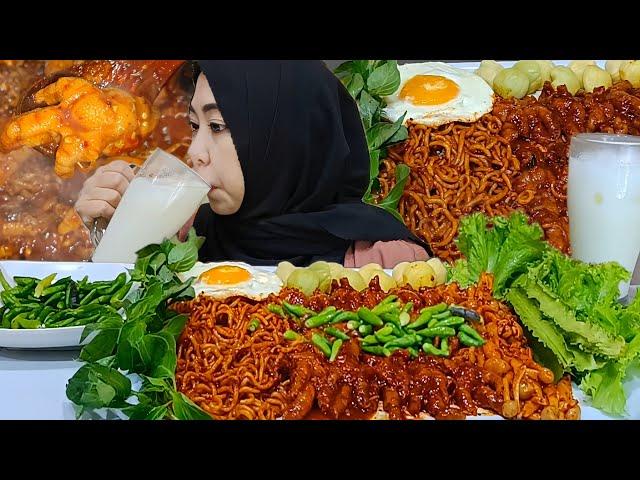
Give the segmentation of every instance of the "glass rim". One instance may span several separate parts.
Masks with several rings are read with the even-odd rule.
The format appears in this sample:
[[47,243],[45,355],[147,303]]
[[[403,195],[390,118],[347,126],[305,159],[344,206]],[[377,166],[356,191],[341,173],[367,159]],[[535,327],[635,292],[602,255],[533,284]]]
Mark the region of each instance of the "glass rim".
[[610,145],[632,147],[640,147],[640,136],[625,134],[593,133],[579,133],[571,137],[571,144],[577,143],[601,145]]
[[199,179],[203,183],[211,189],[211,184],[205,179],[196,171],[190,167],[184,162],[174,155],[158,147],[156,147],[147,158],[141,168],[142,169],[147,162],[157,153],[161,153],[166,155],[176,160],[179,165],[180,163],[180,168],[184,169],[184,170],[188,171]]

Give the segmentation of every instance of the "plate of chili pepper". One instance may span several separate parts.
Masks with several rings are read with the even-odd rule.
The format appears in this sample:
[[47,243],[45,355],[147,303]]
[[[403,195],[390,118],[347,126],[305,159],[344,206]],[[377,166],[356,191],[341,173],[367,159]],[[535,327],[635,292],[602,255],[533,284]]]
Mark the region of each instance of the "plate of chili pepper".
[[127,271],[134,266],[128,264],[108,263],[4,261],[0,263],[0,347],[27,349],[78,348],[92,339],[91,335],[81,338],[86,326],[121,316],[122,302],[134,286]]

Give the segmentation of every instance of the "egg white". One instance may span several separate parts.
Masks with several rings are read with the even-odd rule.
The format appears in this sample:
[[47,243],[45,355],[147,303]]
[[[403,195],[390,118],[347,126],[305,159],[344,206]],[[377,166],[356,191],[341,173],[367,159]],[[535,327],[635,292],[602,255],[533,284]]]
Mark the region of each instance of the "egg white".
[[[434,127],[455,121],[468,122],[473,122],[477,120],[483,115],[491,111],[494,101],[494,94],[492,88],[479,76],[474,73],[453,67],[442,62],[428,62],[424,63],[406,64],[398,66],[401,80],[398,90],[391,95],[385,98],[387,105],[383,111],[383,116],[392,121],[396,121],[406,112],[404,122],[405,126],[409,121]],[[415,105],[399,97],[399,94],[406,82],[417,75],[435,75],[445,77],[456,83],[459,88],[458,95],[450,101],[437,105]]]
[[[256,300],[261,300],[273,293],[278,293],[281,289],[283,284],[279,278],[273,273],[258,270],[250,265],[242,262],[213,262],[207,263],[197,262],[189,271],[178,274],[179,278],[184,281],[191,277],[195,277],[196,279],[193,284],[196,295],[202,295],[218,299],[224,299],[233,296],[241,296]],[[201,274],[215,267],[221,266],[236,266],[244,269],[249,272],[250,276],[248,280],[233,284],[217,285],[211,285],[204,282],[199,278]]]

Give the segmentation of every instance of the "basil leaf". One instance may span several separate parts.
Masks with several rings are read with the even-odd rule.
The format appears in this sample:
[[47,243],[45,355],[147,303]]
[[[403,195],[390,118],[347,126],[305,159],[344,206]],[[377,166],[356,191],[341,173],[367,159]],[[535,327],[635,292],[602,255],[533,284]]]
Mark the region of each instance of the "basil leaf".
[[176,343],[174,336],[170,333],[161,331],[157,334],[146,335],[143,340],[149,352],[150,358],[149,366],[151,370],[149,376],[157,378],[165,378],[174,379],[177,364]]
[[192,227],[189,232],[187,240],[183,243],[174,246],[169,253],[167,258],[169,270],[170,269],[175,272],[182,272],[187,271],[194,266],[198,259],[198,251],[204,242],[204,237],[198,237],[195,233],[195,231]]
[[138,300],[125,308],[127,320],[133,320],[153,313],[157,308],[163,299],[163,291],[162,284],[158,282],[153,282],[143,292]]
[[377,67],[369,76],[367,80],[367,86],[370,94],[380,96],[385,96],[393,94],[398,88],[400,84],[400,75],[396,61],[387,61],[386,63]]
[[162,266],[156,275],[161,282],[166,284],[174,280],[174,273],[169,269],[167,265],[162,265]]
[[410,175],[410,168],[405,164],[402,163],[397,165],[395,171],[396,183],[385,198],[378,204],[381,207],[386,209],[397,210],[397,206]]
[[117,370],[94,363],[95,364],[85,364],[74,374],[67,384],[66,391],[67,397],[75,404],[90,408],[121,408],[127,405],[125,401],[131,394],[131,383],[129,379]]
[[364,81],[362,76],[358,72],[351,77],[351,78],[346,87],[352,97],[357,98],[364,86]]
[[385,147],[393,144],[405,141],[408,137],[408,130],[405,126],[401,125],[400,127],[392,137],[387,140],[384,144]]
[[142,345],[147,326],[144,319],[140,318],[125,323],[121,330],[117,348],[116,358],[120,369],[132,372],[139,372],[144,370],[149,361],[149,357]]
[[397,122],[391,123],[382,122],[374,124],[366,133],[368,146],[370,152],[376,150],[389,141],[393,137],[403,124],[405,114],[396,121]]
[[212,420],[212,417],[190,400],[190,399],[180,392],[175,391],[172,392],[173,410],[175,417],[180,420]]
[[184,314],[179,314],[174,316],[167,322],[162,331],[171,334],[176,339],[181,335],[184,328],[188,319],[188,316]]
[[368,94],[366,90],[362,90],[358,104],[360,113],[363,123],[365,130],[370,128],[373,122],[374,116],[376,113],[380,104],[378,101]]
[[[106,357],[113,355],[123,322],[122,318],[118,321],[115,317],[100,324],[100,331],[88,344],[83,347],[80,353],[80,359],[86,362],[94,362]],[[85,328],[83,334],[84,336],[87,329]]]
[[162,252],[158,252],[152,256],[148,264],[148,267],[154,275],[157,274],[158,270],[165,264],[167,260],[167,256]]

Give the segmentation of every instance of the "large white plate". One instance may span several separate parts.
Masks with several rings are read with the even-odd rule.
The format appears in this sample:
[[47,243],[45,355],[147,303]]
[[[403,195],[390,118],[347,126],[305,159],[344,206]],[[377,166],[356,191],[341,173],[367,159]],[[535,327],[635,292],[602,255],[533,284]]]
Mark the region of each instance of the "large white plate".
[[[111,263],[65,262],[4,261],[0,261],[0,267],[7,278],[17,276],[27,276],[39,278],[43,278],[52,273],[57,273],[57,279],[69,276],[75,280],[80,280],[87,275],[90,281],[110,280],[133,266],[129,264]],[[80,339],[84,326],[74,327],[27,329],[8,329],[0,328],[0,347],[19,349],[42,349],[77,348],[81,346]],[[91,336],[84,343],[89,342]]]

